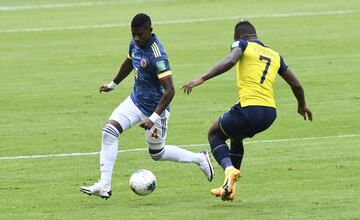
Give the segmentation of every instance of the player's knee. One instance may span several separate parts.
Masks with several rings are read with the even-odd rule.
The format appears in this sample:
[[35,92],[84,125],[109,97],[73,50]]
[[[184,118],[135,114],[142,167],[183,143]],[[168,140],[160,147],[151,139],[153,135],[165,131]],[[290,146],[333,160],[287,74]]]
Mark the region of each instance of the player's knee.
[[116,128],[116,127],[111,124],[107,124],[103,127],[102,132],[102,139],[103,143],[111,143],[116,140],[117,140],[118,136],[119,136],[119,132]]
[[219,136],[219,126],[213,125],[209,130],[208,135],[208,139],[209,141],[213,139],[218,136]]
[[208,133],[208,139],[209,141],[213,139],[216,135],[215,130],[213,125],[209,130]]
[[226,140],[227,139],[226,135],[224,135],[220,128],[219,123],[216,123],[209,129],[208,134],[208,140],[209,142],[216,137]]
[[148,141],[149,152],[152,159],[156,161],[160,160],[163,157],[165,149],[164,148],[164,141],[158,142],[152,142]]
[[154,150],[154,149],[149,148],[149,152],[152,159],[155,161],[161,160],[162,156],[163,157],[165,149],[163,148]]
[[122,133],[123,129],[119,122],[110,119],[110,121],[109,119],[106,126],[108,125],[112,125],[114,128],[115,129],[117,130],[119,134]]

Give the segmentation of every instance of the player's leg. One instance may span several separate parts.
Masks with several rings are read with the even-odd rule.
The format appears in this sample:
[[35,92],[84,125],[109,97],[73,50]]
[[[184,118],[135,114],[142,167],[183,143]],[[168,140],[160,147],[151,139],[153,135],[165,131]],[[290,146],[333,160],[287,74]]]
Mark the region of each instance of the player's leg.
[[112,120],[108,120],[107,124],[103,127],[102,132],[102,144],[100,154],[100,165],[101,177],[99,182],[91,186],[83,186],[79,189],[83,192],[89,195],[96,195],[106,199],[110,198],[112,194],[111,187],[111,180],[113,167],[115,163],[117,157],[118,149],[118,139],[117,139],[119,135],[123,130],[120,124],[116,121]]
[[225,170],[229,167],[233,166],[229,153],[229,148],[226,142],[226,141],[229,137],[221,130],[220,126],[219,121],[216,121],[210,129],[208,133],[208,139],[211,149],[213,155],[216,160],[221,167]]
[[[225,113],[214,126],[210,129],[209,134],[209,140],[213,155],[225,171],[225,176],[224,183],[221,187],[217,188],[211,190],[211,193],[216,196],[220,196],[224,200],[234,200],[236,197],[236,182],[240,177],[240,172],[237,168],[241,165],[235,160],[230,156],[235,153],[235,154],[239,153],[234,148],[230,150],[225,142],[228,138],[235,140],[240,137],[245,137],[246,135],[249,124],[248,114],[243,110],[239,104],[232,106],[230,111]],[[231,144],[239,144],[237,141]]]
[[214,171],[207,151],[203,151],[199,153],[195,153],[173,145],[165,145],[165,143],[167,132],[168,120],[170,115],[167,109],[161,116],[159,120],[157,120],[152,128],[146,131],[146,137],[148,144],[149,148],[149,152],[153,160],[158,161],[170,161],[188,163],[193,163],[198,164],[207,177],[208,181],[212,181],[214,175]]
[[[230,152],[229,154],[233,165],[236,169],[240,170],[242,160],[244,152],[243,144],[241,140],[243,139],[239,138],[234,138],[236,139],[231,139]],[[211,190],[211,193],[216,196],[219,197],[221,194],[222,187],[220,187]],[[226,174],[224,182],[226,181]],[[236,183],[234,183],[235,188],[236,187]],[[232,196],[234,197],[237,195],[235,194]]]
[[240,176],[240,172],[233,165],[230,157],[230,153],[229,148],[225,141],[229,138],[227,134],[222,130],[220,122],[221,118],[219,121],[214,123],[214,124],[210,129],[208,134],[208,138],[212,152],[213,156],[222,167],[225,172],[225,177],[223,185],[221,187],[212,189],[211,193],[216,196],[221,196],[222,200],[228,200],[233,201],[236,197],[236,193],[235,189],[237,180]]
[[103,127],[102,134],[102,141],[100,155],[100,169],[101,175],[100,182],[104,185],[106,189],[111,189],[111,181],[113,169],[117,158],[118,150],[118,138],[120,133],[122,133],[123,129],[120,124],[120,123],[115,120],[111,119],[113,120],[108,120],[108,123]]
[[86,186],[81,187],[81,191],[89,195],[96,195],[108,199],[111,195],[111,180],[114,166],[117,158],[118,148],[118,138],[120,133],[121,133],[140,121],[139,111],[129,97],[123,102],[114,110],[107,123],[102,130],[102,141],[100,155],[100,167],[101,177],[98,183],[88,187]]
[[[276,117],[276,112],[275,108],[254,106],[255,107],[247,107],[243,108],[239,105],[235,105],[231,110],[223,115],[219,122],[220,127],[224,133],[231,137],[231,151],[230,155],[234,166],[238,169],[240,168],[244,152],[243,147],[242,139],[245,137],[251,137],[260,132],[265,130],[272,124]],[[211,193],[217,196],[221,196],[223,200],[232,200],[236,197],[235,184],[235,180],[232,188],[228,182],[232,183],[230,178],[225,178],[224,184],[220,192],[219,188],[217,189],[213,189]],[[228,176],[227,172],[225,176]],[[229,187],[225,187],[228,185]],[[239,175],[240,178],[240,172]]]
[[230,155],[229,153],[233,165],[235,168],[240,170],[241,165],[244,154],[244,148],[242,138],[231,138],[230,153]]
[[[232,163],[235,168],[240,171],[241,164],[243,157],[244,153],[244,149],[243,145],[242,138],[231,138],[230,152],[229,155]],[[216,188],[211,190],[211,193],[216,196],[218,197],[222,195],[221,194],[223,186],[222,187]],[[233,201],[236,197],[236,192],[234,189],[234,192],[224,198],[221,199],[225,200],[228,200]],[[227,181],[228,177],[228,176],[225,172],[225,174],[224,186]],[[235,190],[236,188],[236,182],[234,182],[233,187]]]

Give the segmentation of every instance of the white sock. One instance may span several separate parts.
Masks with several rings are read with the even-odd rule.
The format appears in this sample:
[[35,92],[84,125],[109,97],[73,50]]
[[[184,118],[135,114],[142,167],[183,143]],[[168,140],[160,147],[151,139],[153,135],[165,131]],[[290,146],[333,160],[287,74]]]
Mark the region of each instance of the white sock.
[[118,146],[118,135],[119,135],[118,131],[113,125],[109,124],[108,124],[103,128],[102,135],[102,148],[100,152],[100,163],[101,179],[100,181],[107,189],[111,189],[111,180],[113,168],[115,164],[116,158],[117,160]]
[[162,160],[171,161],[189,163],[194,163],[199,164],[201,159],[201,155],[200,153],[196,153],[171,145],[165,145],[164,147],[164,151],[163,156],[159,159]]

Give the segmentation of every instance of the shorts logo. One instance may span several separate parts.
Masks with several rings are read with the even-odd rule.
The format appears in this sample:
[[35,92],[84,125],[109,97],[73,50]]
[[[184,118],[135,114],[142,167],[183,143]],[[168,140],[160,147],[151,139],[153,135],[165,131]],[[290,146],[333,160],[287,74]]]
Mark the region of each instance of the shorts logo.
[[145,68],[147,64],[146,59],[141,59],[140,63],[141,67]]

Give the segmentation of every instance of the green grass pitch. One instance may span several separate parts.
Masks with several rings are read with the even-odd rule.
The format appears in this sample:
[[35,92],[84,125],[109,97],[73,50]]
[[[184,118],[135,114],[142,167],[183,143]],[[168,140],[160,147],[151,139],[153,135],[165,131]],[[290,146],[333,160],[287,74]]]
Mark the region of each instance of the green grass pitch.
[[[360,54],[360,2],[356,0],[255,0],[232,1],[198,0],[148,0],[141,1],[121,0],[117,1],[63,0],[0,0],[0,219],[243,219],[360,219],[360,89],[359,64]],[[236,102],[235,70],[211,80],[194,90],[190,96],[183,95],[180,87],[186,82],[208,70],[214,63],[226,55],[232,42],[234,24],[241,19],[248,19],[256,26],[259,39],[282,54],[287,63],[297,75],[304,88],[308,104],[314,114],[314,123],[305,122],[296,112],[296,101],[286,83],[278,76],[275,89],[279,117],[268,131],[246,140],[242,176],[237,186],[238,199],[233,202],[224,202],[210,195],[210,189],[222,184],[223,172],[213,159],[216,170],[215,180],[210,184],[195,165],[152,161],[146,150],[144,131],[136,126],[119,137],[120,150],[144,148],[144,150],[119,153],[113,178],[113,197],[107,201],[79,193],[79,185],[92,183],[99,178],[98,155],[89,155],[22,159],[13,157],[23,156],[96,152],[100,149],[101,129],[112,111],[132,91],[133,79],[132,74],[115,91],[108,94],[98,94],[98,87],[112,79],[126,55],[131,34],[128,25],[134,15],[140,12],[148,13],[152,17],[154,30],[164,45],[172,67],[177,93],[173,101],[167,143],[184,146],[193,151],[207,149],[207,132],[212,123]],[[128,183],[131,172],[144,167],[154,172],[158,181],[158,188],[148,197],[139,197],[130,190]]]

